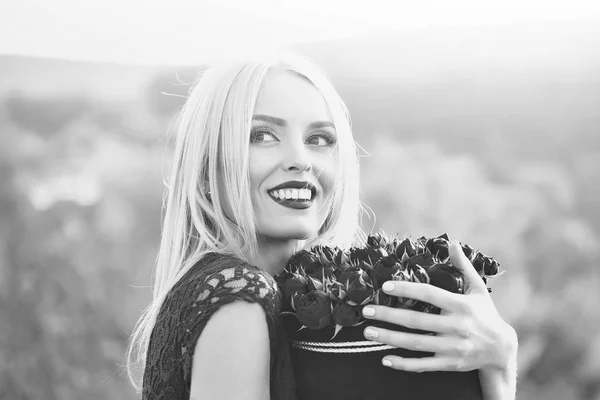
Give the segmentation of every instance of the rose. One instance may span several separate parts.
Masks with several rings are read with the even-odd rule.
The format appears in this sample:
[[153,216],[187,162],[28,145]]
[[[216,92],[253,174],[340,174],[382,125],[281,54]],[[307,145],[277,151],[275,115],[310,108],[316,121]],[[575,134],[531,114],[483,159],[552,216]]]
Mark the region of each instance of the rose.
[[351,305],[364,305],[373,298],[374,290],[369,277],[368,274],[361,270],[357,271],[352,271],[347,273],[346,281],[341,282],[346,285],[347,299]]
[[347,295],[345,285],[339,282],[333,282],[329,287],[328,291],[330,296],[334,302],[338,302],[343,301],[346,297]]
[[312,276],[308,276],[307,285],[307,291],[317,290],[321,292],[324,288],[324,284],[322,280],[313,278]]
[[467,244],[461,244],[461,249],[462,247],[463,252],[467,258],[472,262],[475,254],[475,251],[473,247],[472,247]]
[[366,247],[364,248],[350,248],[350,260],[354,262],[358,262],[363,261],[373,265],[380,259],[388,255],[386,249],[380,248]]
[[374,234],[368,235],[367,240],[367,245],[374,248],[385,247],[387,243],[387,242],[386,238],[382,235],[378,233]]
[[332,324],[332,302],[329,296],[324,292],[313,290],[295,299],[296,317],[301,324],[311,329],[321,329]]
[[430,279],[429,283],[434,286],[444,289],[453,293],[457,293],[461,294],[464,293],[464,281],[462,275],[458,269],[448,264],[435,264],[426,271]]
[[318,279],[324,281],[325,279],[332,278],[334,274],[334,270],[336,265],[330,262],[319,265],[313,268],[308,275],[313,278]]
[[428,253],[422,253],[409,258],[404,260],[402,264],[403,264],[404,268],[409,269],[417,265],[421,267],[426,269],[435,264],[436,264],[432,254]]
[[395,306],[397,301],[397,297],[393,296],[391,296],[387,294],[381,290],[377,290],[377,291],[374,298],[374,303],[378,305],[393,307]]
[[482,253],[478,252],[473,261],[474,268],[478,271],[480,275],[492,276],[497,274],[499,270],[499,263],[491,257],[487,256]]
[[322,245],[317,245],[312,247],[310,251],[317,256],[322,264],[326,264],[330,262],[334,262],[336,255],[340,248],[332,248],[328,246]]
[[413,265],[409,265],[406,271],[411,282],[424,283],[429,283],[430,280],[428,274],[425,269],[425,268],[418,264]]
[[287,272],[277,277],[277,282],[282,294],[283,307],[285,311],[289,311],[291,308],[291,301],[292,297],[296,294],[305,294],[307,291],[307,278],[297,273]]
[[344,327],[349,327],[354,325],[358,323],[362,318],[360,311],[356,308],[349,304],[345,303],[340,303],[334,307],[332,314],[334,324]]
[[300,250],[291,256],[288,262],[291,271],[296,271],[302,268],[309,274],[314,273],[317,267],[321,265],[319,258],[314,254],[306,250]]
[[398,259],[395,254],[393,254],[383,258],[374,266],[374,275],[378,284],[381,284],[386,281],[392,279],[392,275],[402,268],[401,264],[398,261]]
[[406,238],[395,247],[395,253],[397,257],[401,260],[403,260],[405,255],[408,257],[412,257],[416,255],[417,253],[417,249],[415,245],[410,239]]
[[342,276],[342,274],[348,270],[355,268],[348,262],[344,262],[340,264],[339,265],[334,271],[334,275],[338,281],[340,280],[340,276]]
[[423,236],[415,240],[415,246],[417,249],[417,254],[418,254],[422,253],[425,249],[425,246],[428,240],[429,240],[427,237]]
[[361,270],[365,272],[366,272],[370,277],[373,272],[373,266],[369,263],[364,261],[360,261],[358,264],[358,266]]
[[[425,269],[417,264],[410,265],[405,269],[399,271],[393,276],[393,280],[421,283],[429,283],[429,277]],[[402,297],[397,297],[397,303],[393,306],[400,308],[411,308],[418,311],[425,309],[427,303],[422,302],[414,299]]]
[[[353,276],[357,274],[366,274],[360,267],[351,265],[349,264],[345,264],[342,272],[337,274],[337,281],[343,285],[347,289],[348,286],[351,279],[353,279]],[[339,270],[335,272],[339,272]]]
[[438,237],[429,239],[426,241],[425,246],[434,256],[441,260],[445,260],[449,257],[449,253],[448,248],[449,244],[448,235],[444,234]]

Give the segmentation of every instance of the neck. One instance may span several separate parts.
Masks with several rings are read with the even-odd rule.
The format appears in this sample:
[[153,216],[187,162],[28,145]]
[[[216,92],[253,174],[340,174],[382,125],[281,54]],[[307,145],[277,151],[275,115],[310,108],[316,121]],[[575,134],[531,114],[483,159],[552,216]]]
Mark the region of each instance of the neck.
[[273,275],[282,271],[287,266],[287,262],[293,253],[299,240],[285,240],[262,237],[258,237],[258,256],[252,263],[266,272]]

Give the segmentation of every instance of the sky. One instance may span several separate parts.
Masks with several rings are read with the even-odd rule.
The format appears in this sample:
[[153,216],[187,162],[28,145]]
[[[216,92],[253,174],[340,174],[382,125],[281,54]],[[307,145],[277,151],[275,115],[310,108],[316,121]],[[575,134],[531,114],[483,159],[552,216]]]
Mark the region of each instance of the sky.
[[423,0],[417,1],[387,0],[126,0],[0,0],[0,53],[131,64],[172,65],[195,65],[214,62],[302,42],[322,41],[371,33],[452,26],[500,24],[527,21],[600,19],[600,2],[596,0],[452,0]]

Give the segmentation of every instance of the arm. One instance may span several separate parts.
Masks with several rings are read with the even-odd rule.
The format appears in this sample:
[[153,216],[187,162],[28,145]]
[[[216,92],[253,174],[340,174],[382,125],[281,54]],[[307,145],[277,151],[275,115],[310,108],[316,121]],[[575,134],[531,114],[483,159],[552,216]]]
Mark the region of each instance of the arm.
[[511,326],[506,325],[506,330],[499,340],[507,358],[499,361],[498,365],[486,368],[483,368],[478,371],[480,381],[485,400],[514,400],[516,395],[517,371],[517,353],[518,343],[517,334]]
[[190,400],[215,399],[248,399],[264,400],[270,398],[270,354],[268,329],[264,311],[259,304],[236,301],[222,307],[210,318],[196,344],[193,358],[191,380]]

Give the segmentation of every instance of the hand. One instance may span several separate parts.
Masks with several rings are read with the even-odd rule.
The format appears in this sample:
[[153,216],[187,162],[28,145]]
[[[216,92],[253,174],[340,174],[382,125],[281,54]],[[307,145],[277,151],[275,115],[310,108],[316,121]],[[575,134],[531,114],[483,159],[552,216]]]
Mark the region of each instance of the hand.
[[365,338],[404,349],[436,353],[433,357],[415,358],[405,358],[389,355],[382,360],[383,365],[396,369],[416,372],[433,371],[468,371],[476,369],[505,370],[516,361],[516,332],[500,316],[493,303],[485,284],[465,255],[457,242],[452,242],[449,247],[451,264],[463,272],[465,283],[465,294],[455,294],[428,284],[397,281],[387,281],[382,288],[387,294],[419,300],[435,305],[442,310],[439,315],[383,306],[368,305],[362,310],[365,317],[420,330],[435,332],[435,335],[391,331],[381,328],[369,327],[365,329]]

